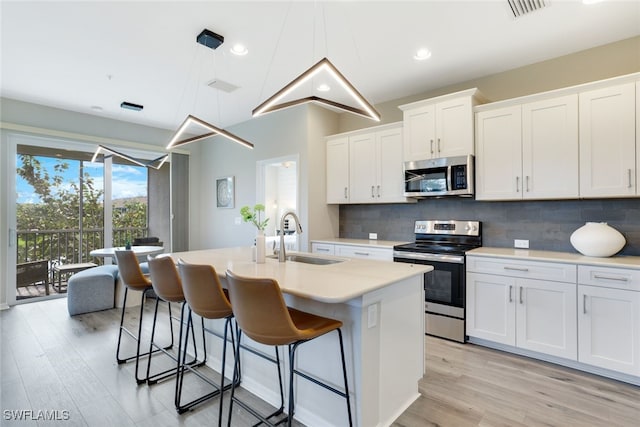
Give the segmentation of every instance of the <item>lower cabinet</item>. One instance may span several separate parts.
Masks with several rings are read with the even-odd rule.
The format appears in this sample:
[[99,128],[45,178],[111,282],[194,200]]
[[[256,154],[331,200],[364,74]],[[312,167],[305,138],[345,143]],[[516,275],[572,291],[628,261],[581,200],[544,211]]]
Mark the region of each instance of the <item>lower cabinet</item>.
[[467,276],[467,335],[546,354],[573,360],[577,360],[576,309],[576,283],[565,283],[523,278],[469,272]]
[[353,245],[331,244],[326,243],[312,242],[311,247],[311,252],[315,253],[339,256],[351,258],[355,258],[390,261],[393,261],[393,248],[383,248],[364,245]]
[[[568,360],[567,365],[630,382],[640,385],[640,269],[594,265],[572,264],[538,261],[527,259],[489,257],[468,255],[467,259],[466,290],[466,332],[469,337],[485,341],[488,346],[495,342],[497,348],[508,346]],[[536,358],[535,353],[522,352]],[[557,363],[564,363],[558,358]]]
[[578,320],[579,362],[640,377],[640,279],[638,270],[603,268],[579,266],[578,302]]

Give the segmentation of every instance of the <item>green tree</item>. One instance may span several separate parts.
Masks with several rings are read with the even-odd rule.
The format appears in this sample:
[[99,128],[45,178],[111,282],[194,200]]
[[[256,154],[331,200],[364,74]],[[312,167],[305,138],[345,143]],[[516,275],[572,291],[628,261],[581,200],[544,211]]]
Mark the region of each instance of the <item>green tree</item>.
[[[64,174],[71,168],[68,160],[56,159],[52,174],[42,165],[41,157],[19,153],[16,173],[30,185],[39,199],[39,203],[21,203],[17,205],[17,229],[22,230],[79,230],[80,193],[82,190],[83,208],[83,230],[99,230],[101,236],[104,222],[104,193],[102,189],[96,188],[94,179],[87,173],[83,173],[82,189],[78,180],[65,181]],[[57,247],[66,259],[75,257],[79,242],[78,233],[72,233],[73,238],[68,240],[68,234],[64,239],[59,235],[54,235],[48,239],[43,238],[35,241],[18,241],[19,262],[40,258],[45,254],[58,252]],[[141,201],[131,200],[124,202],[123,206],[113,211],[113,228],[146,228],[147,220],[147,205]],[[103,247],[102,236],[97,244]],[[121,245],[125,242],[115,241],[114,244]],[[114,235],[114,240],[119,239]],[[55,252],[50,250],[56,248]]]

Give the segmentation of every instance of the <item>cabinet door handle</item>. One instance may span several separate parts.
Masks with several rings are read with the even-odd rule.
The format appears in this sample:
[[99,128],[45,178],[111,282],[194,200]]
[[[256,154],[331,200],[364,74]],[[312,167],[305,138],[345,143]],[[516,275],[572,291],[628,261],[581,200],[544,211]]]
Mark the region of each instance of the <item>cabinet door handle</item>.
[[529,192],[530,191],[529,186],[529,176],[526,176],[526,192]]
[[509,285],[509,303],[513,302],[513,300],[512,295],[513,285]]
[[439,139],[438,137],[437,142],[437,150],[439,154],[441,151],[440,137]]
[[629,279],[625,277],[613,277],[597,275],[597,274],[593,276],[596,279],[606,280],[610,280],[624,282],[628,282]]
[[628,169],[628,188],[632,188],[632,170],[630,169]]
[[585,294],[583,294],[583,314],[586,314],[587,312],[586,307],[587,295]]
[[355,255],[365,256],[369,256],[371,254],[364,252],[354,252]]
[[519,267],[515,267],[503,266],[504,270],[509,270],[516,271],[527,272],[530,270],[527,268]]
[[433,143],[434,142],[432,138],[430,141],[430,153],[433,154],[434,154]]
[[516,192],[520,192],[520,190],[519,185],[520,187],[519,180],[519,176],[516,176]]
[[520,287],[519,290],[519,300],[520,304],[523,304],[523,287]]
[[377,185],[377,196],[379,199],[380,195],[380,185]]
[[344,198],[347,199],[348,197],[348,189],[346,186],[344,189]]
[[375,196],[374,191],[374,187],[372,184],[371,189],[371,197],[374,198]]

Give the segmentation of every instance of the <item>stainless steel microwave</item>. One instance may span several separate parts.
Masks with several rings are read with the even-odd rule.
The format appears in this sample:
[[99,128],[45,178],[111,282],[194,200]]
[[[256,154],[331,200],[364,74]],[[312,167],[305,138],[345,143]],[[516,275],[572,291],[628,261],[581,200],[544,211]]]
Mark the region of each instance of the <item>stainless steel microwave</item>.
[[404,171],[405,183],[404,196],[417,198],[451,196],[473,197],[474,193],[474,155],[450,157],[404,162]]

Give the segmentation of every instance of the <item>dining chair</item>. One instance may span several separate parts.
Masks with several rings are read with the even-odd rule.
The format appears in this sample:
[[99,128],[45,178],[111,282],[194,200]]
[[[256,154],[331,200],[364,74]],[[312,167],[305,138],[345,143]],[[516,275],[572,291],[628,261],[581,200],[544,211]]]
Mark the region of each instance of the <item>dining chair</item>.
[[[324,388],[345,398],[347,407],[348,423],[352,427],[352,419],[343,342],[341,329],[343,325],[341,321],[316,315],[287,307],[277,281],[270,278],[256,278],[244,277],[227,270],[226,275],[230,299],[232,303],[234,316],[240,329],[236,345],[239,353],[241,337],[243,333],[256,342],[266,345],[288,347],[289,365],[290,369],[288,382],[289,398],[288,403],[287,424],[291,427],[295,409],[294,386],[294,374],[306,379]],[[339,340],[344,382],[344,392],[337,389],[295,368],[295,354],[298,346],[333,331],[337,331]],[[230,427],[234,401],[262,422],[268,425],[281,424],[283,420],[273,424],[269,420],[274,414],[265,417],[235,396],[235,383],[231,391],[228,424]],[[234,377],[238,367],[237,358],[234,369]],[[284,399],[281,386],[281,398]]]
[[[136,256],[131,250],[116,250],[115,255],[118,267],[119,276],[124,285],[124,295],[120,322],[116,355],[117,363],[122,364],[135,359],[135,377],[138,384],[146,383],[146,377],[138,377],[140,357],[150,356],[152,353],[140,353],[142,333],[144,308],[146,297],[152,295],[153,291],[153,287],[151,282],[148,277],[144,275],[141,269]],[[132,332],[124,326],[124,321],[126,309],[127,296],[129,291],[142,292],[142,296],[139,313],[137,335]],[[128,357],[123,357],[120,355],[123,332],[128,335],[136,341],[136,354]],[[172,348],[174,343],[172,323],[170,321],[171,341],[169,345],[164,347],[165,350]],[[169,316],[171,316],[170,306],[169,308]],[[157,349],[152,352],[161,351]]]

